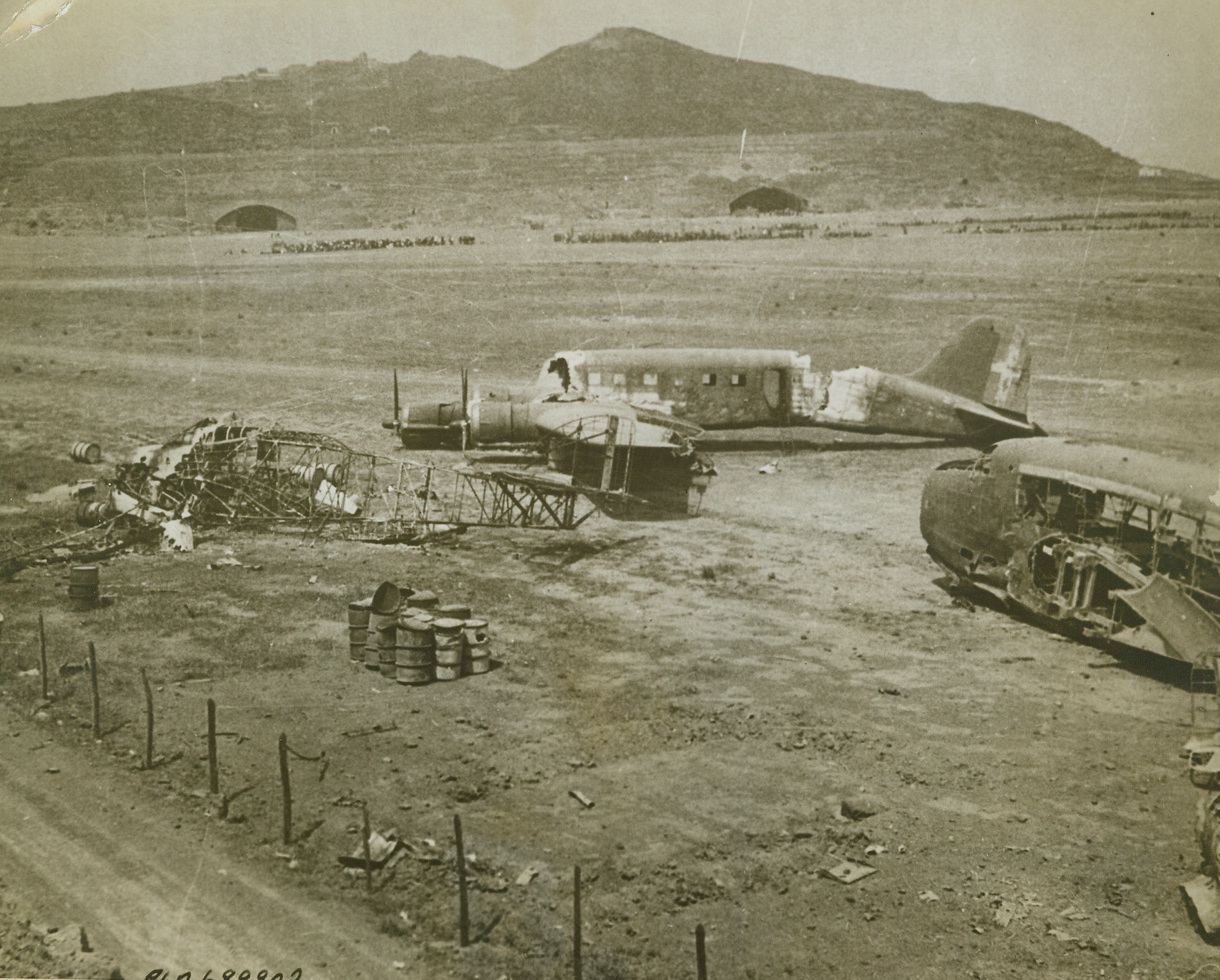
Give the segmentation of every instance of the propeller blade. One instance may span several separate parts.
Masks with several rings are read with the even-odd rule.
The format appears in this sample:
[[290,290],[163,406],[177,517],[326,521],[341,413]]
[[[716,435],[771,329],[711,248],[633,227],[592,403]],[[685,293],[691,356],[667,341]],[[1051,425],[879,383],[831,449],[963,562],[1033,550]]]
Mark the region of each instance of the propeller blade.
[[460,413],[461,423],[461,450],[465,453],[469,439],[470,427],[468,412],[468,371],[467,367],[462,367],[460,375],[461,387],[461,404]]

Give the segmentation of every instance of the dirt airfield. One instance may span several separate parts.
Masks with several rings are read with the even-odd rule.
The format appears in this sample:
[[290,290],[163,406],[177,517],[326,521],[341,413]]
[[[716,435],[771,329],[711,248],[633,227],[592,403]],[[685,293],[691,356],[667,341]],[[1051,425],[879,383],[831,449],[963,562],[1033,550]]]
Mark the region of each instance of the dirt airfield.
[[[103,609],[71,611],[65,564],[35,566],[0,584],[0,973],[12,976],[204,975],[223,976],[543,978],[572,976],[572,869],[582,872],[583,975],[591,979],[695,977],[695,926],[705,926],[710,977],[1192,977],[1220,962],[1191,924],[1178,887],[1198,870],[1193,790],[1180,755],[1192,717],[1186,675],[1172,666],[1074,644],[990,608],[954,605],[922,547],[917,512],[925,472],[971,450],[816,432],[795,447],[713,452],[720,472],[695,520],[637,525],[595,518],[574,533],[480,529],[417,549],[283,535],[209,531],[191,554],[130,553],[102,563]],[[79,235],[15,237],[0,250],[0,503],[6,550],[72,529],[71,507],[50,489],[97,474],[141,444],[221,413],[332,433],[357,449],[402,454],[382,428],[395,367],[410,401],[451,396],[463,365],[485,393],[530,381],[550,351],[585,346],[766,346],[811,353],[815,366],[911,371],[978,313],[1024,326],[1035,354],[1030,414],[1048,430],[1219,461],[1214,409],[1220,401],[1220,231],[1213,227],[958,234],[915,217],[858,213],[817,219],[860,236],[657,245],[565,245],[524,226],[420,230],[477,235],[475,246],[273,256],[268,235],[165,237]],[[386,580],[434,591],[489,618],[496,669],[486,675],[411,689],[348,661],[346,605]],[[410,845],[370,892],[337,862],[359,846],[362,801],[375,828]],[[241,791],[220,820],[202,739],[209,697],[219,706],[221,793]],[[453,815],[463,820],[472,943],[459,949]],[[282,843],[277,738],[292,747],[293,843]],[[72,671],[93,641],[99,662],[102,739],[93,739],[88,675]],[[143,667],[154,687],[158,765],[145,772]],[[35,675],[41,613],[54,677],[47,700]],[[109,462],[92,469],[67,458],[77,440],[101,443]],[[877,870],[849,885],[820,873],[848,858]]]

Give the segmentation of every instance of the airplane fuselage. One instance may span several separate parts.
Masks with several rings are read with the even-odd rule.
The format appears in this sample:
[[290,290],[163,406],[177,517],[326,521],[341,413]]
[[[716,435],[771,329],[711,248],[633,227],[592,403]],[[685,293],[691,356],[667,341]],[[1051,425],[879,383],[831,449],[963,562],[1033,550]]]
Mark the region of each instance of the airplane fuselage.
[[1078,629],[1084,634],[1182,660],[1203,661],[1220,651],[1220,507],[1207,498],[1216,470],[1122,447],[1082,444],[1056,439],[1002,441],[990,454],[945,464],[927,477],[919,519],[929,554],[943,567],[1038,616]]
[[533,392],[551,391],[552,398],[575,392],[596,400],[620,402],[668,413],[707,430],[802,426],[826,427],[858,432],[983,441],[1038,431],[1022,419],[1011,418],[973,400],[910,378],[863,366],[825,374],[812,370],[810,357],[790,351],[742,349],[655,349],[570,351],[557,353],[544,364]]
[[388,423],[408,445],[436,444],[485,445],[528,442],[537,435],[537,419],[550,416],[554,404],[584,405],[586,414],[597,415],[616,405],[665,415],[704,430],[716,430],[812,426],[987,444],[999,439],[1043,434],[1025,415],[1030,358],[1020,329],[977,317],[917,372],[900,376],[864,366],[829,372],[814,370],[810,356],[787,350],[735,348],[646,348],[561,351],[546,359],[533,386],[505,396],[406,406]]

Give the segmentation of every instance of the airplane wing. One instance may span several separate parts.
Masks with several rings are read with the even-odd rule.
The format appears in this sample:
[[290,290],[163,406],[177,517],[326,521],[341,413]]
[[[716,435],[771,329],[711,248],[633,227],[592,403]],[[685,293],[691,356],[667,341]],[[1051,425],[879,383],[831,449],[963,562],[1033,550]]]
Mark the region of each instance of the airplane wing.
[[664,414],[643,410],[621,403],[575,401],[546,403],[537,410],[532,420],[548,445],[548,462],[571,477],[573,485],[582,488],[610,517],[635,519],[684,517],[696,514],[715,470],[709,458],[695,451],[693,441],[703,430]]
[[543,435],[581,439],[593,445],[604,445],[609,431],[613,430],[618,441],[627,443],[636,448],[673,447],[691,443],[704,433],[700,427],[657,411],[644,409],[623,403],[592,401],[546,403],[535,413],[533,421]]

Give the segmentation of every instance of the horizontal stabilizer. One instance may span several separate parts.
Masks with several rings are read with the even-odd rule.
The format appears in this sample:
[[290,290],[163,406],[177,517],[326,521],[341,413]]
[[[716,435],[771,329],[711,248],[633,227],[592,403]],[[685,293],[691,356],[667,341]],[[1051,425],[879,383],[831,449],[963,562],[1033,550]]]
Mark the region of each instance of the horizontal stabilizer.
[[1030,369],[1030,357],[1023,331],[1017,326],[1002,324],[989,317],[980,317],[971,321],[954,341],[944,347],[926,364],[908,377],[912,380],[979,402],[1010,418],[1026,419]]

